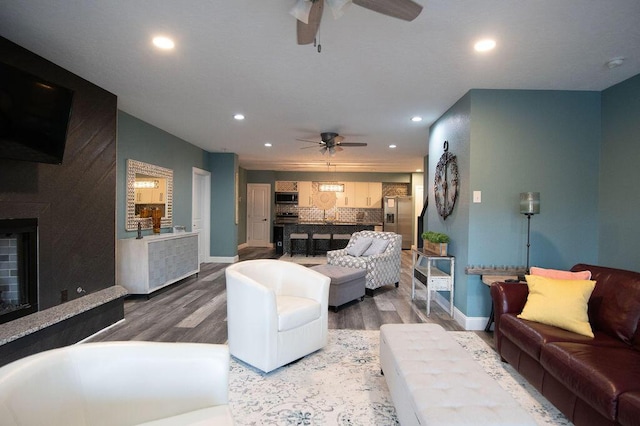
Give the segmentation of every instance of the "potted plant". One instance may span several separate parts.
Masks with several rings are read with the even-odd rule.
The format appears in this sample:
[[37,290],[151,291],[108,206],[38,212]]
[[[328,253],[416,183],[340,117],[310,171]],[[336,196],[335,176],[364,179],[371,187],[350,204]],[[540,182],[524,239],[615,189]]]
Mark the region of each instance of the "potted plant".
[[422,238],[424,241],[424,246],[425,250],[433,253],[440,256],[447,256],[447,247],[450,240],[449,236],[445,234],[431,231],[427,231],[422,233]]

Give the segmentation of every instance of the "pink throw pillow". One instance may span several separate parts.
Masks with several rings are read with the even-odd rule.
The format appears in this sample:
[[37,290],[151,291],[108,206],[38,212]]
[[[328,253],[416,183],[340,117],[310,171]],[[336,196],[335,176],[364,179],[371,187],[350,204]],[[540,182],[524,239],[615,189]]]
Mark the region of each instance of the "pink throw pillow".
[[587,270],[583,271],[575,272],[565,271],[561,270],[547,269],[536,267],[530,267],[530,275],[536,275],[544,277],[553,279],[572,280],[591,280],[591,272]]

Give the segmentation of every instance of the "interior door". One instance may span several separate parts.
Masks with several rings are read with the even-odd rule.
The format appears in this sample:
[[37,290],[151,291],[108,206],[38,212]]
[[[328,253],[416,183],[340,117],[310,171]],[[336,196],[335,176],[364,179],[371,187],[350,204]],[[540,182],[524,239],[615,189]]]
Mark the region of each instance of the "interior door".
[[199,263],[208,262],[210,250],[210,181],[211,177],[210,172],[200,169],[194,167],[192,173],[192,232],[199,232]]
[[257,247],[270,247],[270,226],[271,190],[271,184],[247,184],[247,245]]

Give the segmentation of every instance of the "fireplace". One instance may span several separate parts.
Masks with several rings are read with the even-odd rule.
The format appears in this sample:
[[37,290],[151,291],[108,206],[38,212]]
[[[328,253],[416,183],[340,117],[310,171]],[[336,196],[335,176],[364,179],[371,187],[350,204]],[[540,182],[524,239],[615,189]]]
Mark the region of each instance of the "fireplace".
[[0,323],[4,323],[38,311],[38,263],[37,254],[38,250],[37,239],[37,219],[1,219],[0,224]]

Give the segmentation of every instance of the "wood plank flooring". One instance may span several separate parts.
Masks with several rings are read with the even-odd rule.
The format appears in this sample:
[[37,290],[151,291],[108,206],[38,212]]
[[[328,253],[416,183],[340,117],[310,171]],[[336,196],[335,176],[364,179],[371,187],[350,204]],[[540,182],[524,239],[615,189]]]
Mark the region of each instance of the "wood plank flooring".
[[[125,321],[114,326],[91,338],[92,342],[103,341],[134,340],[174,342],[226,343],[227,339],[226,314],[226,294],[224,270],[228,264],[202,263],[198,277],[192,276],[163,290],[149,298],[136,296],[125,299]],[[432,302],[430,317],[426,316],[424,298],[411,301],[411,251],[402,251],[401,279],[399,288],[390,285],[376,290],[374,297],[367,297],[362,301],[356,301],[344,306],[337,312],[329,311],[329,329],[362,329],[377,330],[384,323],[437,323],[449,331],[463,330],[440,306]],[[273,249],[261,248],[246,248],[239,251],[240,260],[278,257]],[[493,347],[492,334],[480,330],[477,334]]]

